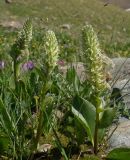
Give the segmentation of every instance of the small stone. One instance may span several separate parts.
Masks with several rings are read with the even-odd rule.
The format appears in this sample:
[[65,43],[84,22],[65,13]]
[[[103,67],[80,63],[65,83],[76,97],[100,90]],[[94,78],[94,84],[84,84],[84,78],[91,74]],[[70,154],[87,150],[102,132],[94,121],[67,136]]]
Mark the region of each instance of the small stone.
[[5,0],[5,2],[9,4],[12,3],[12,0]]
[[64,24],[60,26],[63,30],[64,29],[70,30],[71,26],[70,24]]
[[44,145],[41,145],[38,147],[38,151],[41,152],[46,152],[51,149],[52,145],[50,144],[43,144]]
[[130,8],[124,10],[127,12],[130,12]]

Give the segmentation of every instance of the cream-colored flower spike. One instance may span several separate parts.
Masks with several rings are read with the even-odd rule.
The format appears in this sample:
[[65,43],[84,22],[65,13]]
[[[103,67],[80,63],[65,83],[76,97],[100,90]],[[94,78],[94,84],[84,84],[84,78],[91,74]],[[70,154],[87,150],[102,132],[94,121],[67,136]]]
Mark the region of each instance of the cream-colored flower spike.
[[31,19],[27,19],[23,26],[22,30],[19,32],[18,38],[16,42],[18,47],[19,47],[19,49],[23,50],[28,48],[28,46],[32,38],[32,23]]
[[83,53],[83,57],[85,61],[85,66],[87,70],[88,78],[89,76],[89,81],[92,87],[94,92],[97,94],[99,94],[108,87],[108,83],[107,85],[104,74],[104,62],[102,58],[101,57],[101,52],[97,36],[93,29],[91,25],[85,25],[82,31],[82,37]]
[[[23,52],[24,54],[23,50],[24,51],[28,52],[28,50],[29,45],[32,38],[32,23],[31,19],[27,19],[23,26],[22,30],[20,31],[16,40],[11,49],[10,54],[13,59],[17,59]],[[28,56],[28,53],[27,54],[26,56]]]
[[45,36],[44,51],[45,57],[44,61],[45,59],[45,64],[48,69],[50,70],[54,69],[57,64],[58,57],[59,51],[58,43],[54,32],[49,30],[49,31],[46,32]]

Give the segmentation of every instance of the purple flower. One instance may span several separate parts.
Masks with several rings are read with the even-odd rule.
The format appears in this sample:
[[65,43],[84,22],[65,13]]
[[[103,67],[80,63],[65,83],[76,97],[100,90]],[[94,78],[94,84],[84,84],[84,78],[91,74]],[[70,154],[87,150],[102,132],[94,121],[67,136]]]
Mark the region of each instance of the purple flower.
[[25,63],[22,65],[23,70],[28,71],[28,70],[32,70],[34,67],[34,63],[31,61],[29,61]]
[[4,68],[5,66],[5,62],[4,61],[0,61],[0,70]]
[[59,60],[57,63],[58,65],[63,66],[65,65],[65,62],[63,60]]

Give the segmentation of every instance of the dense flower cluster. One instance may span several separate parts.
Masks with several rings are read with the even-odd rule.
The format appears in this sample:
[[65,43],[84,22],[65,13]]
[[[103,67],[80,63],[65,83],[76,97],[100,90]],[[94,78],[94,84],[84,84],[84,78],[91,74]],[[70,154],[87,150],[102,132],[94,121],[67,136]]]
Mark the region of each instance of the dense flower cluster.
[[29,45],[30,42],[32,38],[32,23],[30,19],[29,19],[24,23],[23,28],[19,33],[19,34],[14,44],[11,49],[10,54],[13,59],[17,59],[23,52],[23,50],[27,50],[25,51],[27,52]]
[[54,32],[52,31],[47,31],[45,35],[45,39],[43,40],[45,40],[44,47],[44,61],[46,68],[48,68],[50,70],[54,69],[57,64],[59,51],[58,43]]
[[93,89],[97,94],[102,92],[106,87],[107,89],[107,83],[106,83],[104,74],[103,69],[103,61],[101,57],[101,51],[99,45],[98,39],[96,34],[93,29],[91,25],[87,25],[83,28],[82,32],[82,36],[83,52],[83,56],[85,61],[87,72],[89,76],[89,80],[91,85]]

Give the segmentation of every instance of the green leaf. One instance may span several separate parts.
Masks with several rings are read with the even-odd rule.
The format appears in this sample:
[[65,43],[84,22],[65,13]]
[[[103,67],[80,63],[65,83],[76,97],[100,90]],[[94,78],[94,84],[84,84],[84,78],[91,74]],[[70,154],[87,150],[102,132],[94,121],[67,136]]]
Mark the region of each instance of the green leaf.
[[[75,127],[73,132],[75,133],[76,137],[77,144],[79,145],[83,144],[86,137],[87,133],[85,129],[81,124],[78,119],[76,119],[74,120],[75,124],[74,122]],[[81,135],[82,132],[82,137]]]
[[73,100],[73,103],[72,112],[79,121],[83,126],[86,130],[89,137],[93,145],[93,140],[95,125],[95,121],[96,113],[95,108],[91,103],[77,95],[76,95]]
[[11,135],[13,131],[15,128],[15,126],[10,115],[10,113],[9,113],[7,108],[6,107],[3,103],[2,99],[0,99],[0,110],[1,116],[0,114],[0,119],[2,126],[6,132],[9,132],[7,133]]
[[130,158],[130,148],[117,148],[115,149],[108,153],[108,154],[106,158],[108,160],[129,160]]
[[67,70],[66,78],[69,83],[72,84],[75,91],[77,94],[79,92],[80,80],[74,67],[75,66],[72,66],[68,69]]
[[11,89],[15,89],[14,77],[13,74],[9,77],[9,86]]
[[77,119],[82,125],[86,130],[90,139],[93,145],[93,143],[94,143],[92,134],[89,126],[87,122],[80,112],[78,112],[73,106],[72,108],[72,112],[75,116]]
[[104,137],[106,133],[106,129],[105,128],[101,129],[103,128],[99,129],[98,130],[98,142],[101,143],[104,138]]
[[9,139],[7,137],[1,136],[0,137],[0,153],[1,155],[4,154],[5,150],[6,152],[9,146]]
[[44,134],[46,134],[47,135],[50,131],[52,129],[51,125],[55,124],[54,123],[54,118],[53,111],[54,107],[53,109],[52,105],[48,105],[50,106],[47,106],[45,110],[43,112],[43,130]]
[[113,120],[115,116],[116,110],[113,108],[109,108],[105,109],[99,122],[99,128],[106,128],[111,125]]

